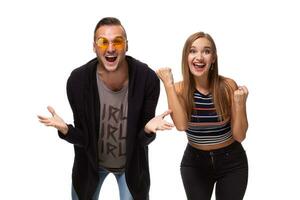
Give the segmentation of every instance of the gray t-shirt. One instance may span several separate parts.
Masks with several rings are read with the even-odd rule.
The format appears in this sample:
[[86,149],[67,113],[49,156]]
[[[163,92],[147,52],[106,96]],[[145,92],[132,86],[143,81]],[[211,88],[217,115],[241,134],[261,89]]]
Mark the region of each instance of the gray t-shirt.
[[113,91],[108,88],[101,80],[97,74],[97,78],[98,90],[99,94],[101,107],[100,120],[100,124],[98,146],[98,158],[99,166],[113,172],[116,171],[123,171],[125,167],[126,159],[126,146],[127,130],[128,96],[128,84],[118,91]]

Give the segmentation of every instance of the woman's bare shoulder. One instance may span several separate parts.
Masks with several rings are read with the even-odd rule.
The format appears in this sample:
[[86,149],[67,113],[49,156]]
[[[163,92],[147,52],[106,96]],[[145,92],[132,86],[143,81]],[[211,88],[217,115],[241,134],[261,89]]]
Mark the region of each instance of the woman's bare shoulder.
[[234,90],[236,90],[238,87],[237,83],[232,79],[227,77],[221,76],[221,80],[223,80],[225,84],[229,85],[231,89],[232,88]]

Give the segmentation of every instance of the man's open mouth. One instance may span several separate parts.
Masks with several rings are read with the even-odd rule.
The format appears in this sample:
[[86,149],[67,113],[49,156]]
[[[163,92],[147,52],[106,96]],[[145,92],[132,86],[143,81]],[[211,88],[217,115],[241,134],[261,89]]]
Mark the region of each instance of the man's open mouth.
[[116,61],[117,57],[118,56],[105,56],[105,58],[108,62],[112,62]]

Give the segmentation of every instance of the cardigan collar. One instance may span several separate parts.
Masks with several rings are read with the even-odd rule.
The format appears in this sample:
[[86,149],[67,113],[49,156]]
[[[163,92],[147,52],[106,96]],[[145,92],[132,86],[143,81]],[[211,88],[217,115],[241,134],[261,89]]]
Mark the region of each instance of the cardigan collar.
[[[126,55],[125,59],[126,59],[128,65],[129,81],[129,96],[133,96],[134,94],[135,77],[136,71],[136,61],[133,57],[129,56]],[[98,61],[97,58],[94,58],[86,64],[90,70],[89,77],[89,81],[90,79],[92,83],[91,83],[94,89],[97,89],[97,82],[95,74],[96,74]]]

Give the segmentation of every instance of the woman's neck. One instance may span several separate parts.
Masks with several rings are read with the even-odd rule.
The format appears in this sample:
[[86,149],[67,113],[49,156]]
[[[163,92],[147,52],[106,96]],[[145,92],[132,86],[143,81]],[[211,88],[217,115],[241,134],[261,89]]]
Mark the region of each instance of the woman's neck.
[[195,79],[195,88],[200,92],[205,95],[209,94],[211,92],[209,87],[209,83],[207,77],[206,79],[200,78],[202,79]]

